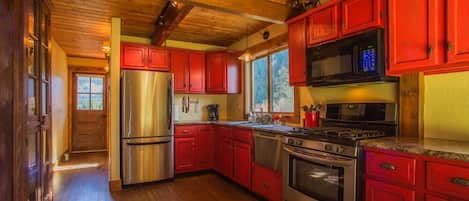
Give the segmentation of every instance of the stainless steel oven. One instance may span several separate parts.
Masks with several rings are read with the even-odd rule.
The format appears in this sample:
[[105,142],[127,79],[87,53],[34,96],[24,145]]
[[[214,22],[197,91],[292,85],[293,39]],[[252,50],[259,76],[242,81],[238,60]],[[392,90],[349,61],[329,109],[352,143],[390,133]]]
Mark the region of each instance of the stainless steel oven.
[[283,172],[284,178],[283,185],[284,201],[356,201],[356,179],[357,159],[353,158],[300,147],[284,144],[283,149]]

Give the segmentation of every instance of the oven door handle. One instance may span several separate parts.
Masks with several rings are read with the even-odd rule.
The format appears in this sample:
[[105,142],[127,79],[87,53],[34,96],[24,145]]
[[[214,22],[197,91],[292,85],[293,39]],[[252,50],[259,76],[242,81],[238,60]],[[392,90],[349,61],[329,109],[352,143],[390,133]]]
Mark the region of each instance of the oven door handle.
[[295,151],[290,148],[286,147],[282,148],[290,154],[304,159],[312,161],[312,160],[321,162],[322,163],[328,165],[348,166],[350,166],[354,165],[353,163],[354,159],[348,159],[340,158],[332,156],[325,156],[308,152],[304,151],[299,152]]

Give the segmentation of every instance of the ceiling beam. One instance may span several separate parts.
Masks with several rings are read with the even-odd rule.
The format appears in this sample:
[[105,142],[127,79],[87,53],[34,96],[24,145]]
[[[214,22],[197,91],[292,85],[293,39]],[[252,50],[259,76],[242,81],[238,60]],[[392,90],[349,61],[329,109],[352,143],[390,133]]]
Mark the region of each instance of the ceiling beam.
[[157,20],[155,31],[152,36],[152,44],[157,46],[161,46],[164,42],[169,37],[171,33],[177,26],[189,13],[192,10],[193,6],[185,3],[173,1],[167,1],[166,5]]
[[285,5],[266,0],[200,0],[179,0],[179,2],[190,5],[194,6],[233,14],[238,15],[252,19],[266,22],[276,24],[284,24],[287,19],[293,11],[292,9]]

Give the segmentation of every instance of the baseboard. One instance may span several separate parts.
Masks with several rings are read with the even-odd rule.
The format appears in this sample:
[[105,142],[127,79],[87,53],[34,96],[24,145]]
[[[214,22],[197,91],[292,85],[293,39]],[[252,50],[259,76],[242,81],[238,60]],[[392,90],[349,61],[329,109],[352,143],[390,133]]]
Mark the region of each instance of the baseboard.
[[113,180],[109,181],[109,189],[111,192],[116,191],[121,191],[122,189],[121,181],[120,179],[118,180]]

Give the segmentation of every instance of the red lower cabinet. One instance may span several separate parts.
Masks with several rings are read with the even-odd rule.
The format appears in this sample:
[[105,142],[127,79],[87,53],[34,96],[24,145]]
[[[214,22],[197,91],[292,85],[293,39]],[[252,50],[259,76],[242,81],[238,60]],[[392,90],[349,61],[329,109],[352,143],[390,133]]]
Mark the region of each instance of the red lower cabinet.
[[195,142],[196,143],[195,137],[186,137],[184,138],[176,138],[175,141],[175,173],[180,173],[194,171],[196,168]]
[[232,139],[226,138],[224,138],[221,150],[221,174],[229,178],[233,178],[233,144]]
[[252,191],[257,194],[265,198],[270,201],[282,201],[282,174],[258,164],[252,162]]
[[450,201],[448,200],[432,196],[427,196],[426,199],[426,201]]
[[233,145],[234,161],[234,165],[233,180],[235,181],[241,185],[249,189],[251,189],[251,174],[252,152],[252,148],[250,144],[238,142],[234,142]]
[[212,126],[202,126],[199,130],[197,137],[196,143],[197,167],[200,170],[208,170],[212,168],[213,167],[214,153],[214,141],[213,134],[214,132]]
[[367,178],[366,183],[366,201],[415,201],[415,191],[410,190],[396,186],[368,179]]

